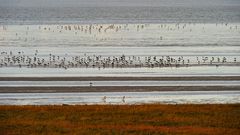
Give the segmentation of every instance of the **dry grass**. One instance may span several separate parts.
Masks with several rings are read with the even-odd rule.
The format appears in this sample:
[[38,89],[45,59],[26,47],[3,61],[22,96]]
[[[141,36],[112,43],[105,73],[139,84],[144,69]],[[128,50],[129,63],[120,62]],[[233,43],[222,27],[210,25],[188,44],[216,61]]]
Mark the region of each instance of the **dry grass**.
[[0,106],[0,134],[5,135],[20,134],[18,135],[29,134],[48,134],[52,135],[59,134],[84,134],[88,135],[95,134],[135,134],[139,135],[144,134],[155,134],[159,135],[164,134],[192,134],[197,135],[208,134],[210,135],[215,134],[224,135],[228,134],[235,135],[240,134],[240,104],[230,105],[94,105],[72,106]]

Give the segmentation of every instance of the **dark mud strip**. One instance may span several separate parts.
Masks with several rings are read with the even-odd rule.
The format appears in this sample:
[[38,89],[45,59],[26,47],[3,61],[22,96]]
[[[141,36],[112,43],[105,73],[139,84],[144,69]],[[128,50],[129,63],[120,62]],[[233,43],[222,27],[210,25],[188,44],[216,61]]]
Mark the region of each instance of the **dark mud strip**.
[[134,81],[134,80],[138,81],[139,80],[144,81],[144,80],[148,81],[149,80],[153,80],[158,81],[156,80],[163,81],[197,81],[202,80],[200,81],[213,80],[240,80],[240,76],[189,76],[191,77],[186,76],[184,77],[0,77],[0,81],[126,81],[130,80]]
[[240,86],[103,86],[97,87],[91,86],[93,87],[1,87],[0,92],[1,93],[44,93],[71,92],[140,92],[159,91],[224,91],[229,90],[234,91],[232,90],[239,91],[240,91]]

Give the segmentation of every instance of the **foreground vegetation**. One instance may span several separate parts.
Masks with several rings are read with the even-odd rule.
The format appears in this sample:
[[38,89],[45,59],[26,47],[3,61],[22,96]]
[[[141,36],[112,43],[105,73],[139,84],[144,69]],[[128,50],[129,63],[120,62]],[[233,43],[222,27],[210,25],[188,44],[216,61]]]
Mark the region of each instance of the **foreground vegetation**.
[[95,134],[135,134],[139,135],[144,134],[195,134],[219,134],[223,135],[230,134],[235,135],[240,133],[240,104],[234,104],[230,105],[96,105],[62,106],[0,106],[0,135],[17,134],[21,135],[26,134],[84,134],[88,135]]

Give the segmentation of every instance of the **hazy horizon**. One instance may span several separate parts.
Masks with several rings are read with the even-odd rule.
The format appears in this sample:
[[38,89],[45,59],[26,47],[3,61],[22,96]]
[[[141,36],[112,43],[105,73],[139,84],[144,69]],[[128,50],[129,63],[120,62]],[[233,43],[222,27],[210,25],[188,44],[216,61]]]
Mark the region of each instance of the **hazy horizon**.
[[202,1],[196,0],[0,0],[0,7],[98,7],[119,6],[134,6],[132,7],[141,6],[146,6],[155,7],[168,6],[172,7],[179,6],[187,7],[212,6],[240,6],[240,1],[238,0],[200,0]]
[[65,24],[82,23],[86,24],[93,23],[192,23],[236,23],[240,22],[240,1],[236,0],[162,0],[0,0],[0,24]]

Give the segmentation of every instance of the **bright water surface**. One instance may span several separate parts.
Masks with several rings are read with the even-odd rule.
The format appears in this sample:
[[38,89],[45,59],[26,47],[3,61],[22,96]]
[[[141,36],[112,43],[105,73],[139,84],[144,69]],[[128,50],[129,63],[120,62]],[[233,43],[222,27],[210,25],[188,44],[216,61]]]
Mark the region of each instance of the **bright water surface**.
[[0,87],[51,87],[55,86],[59,87],[64,86],[64,87],[81,86],[89,86],[91,82],[93,87],[94,86],[128,86],[240,86],[240,81],[232,81],[234,80],[230,81],[0,81]]
[[[240,103],[240,91],[172,91],[170,92],[104,92],[82,93],[0,93],[0,105],[44,105],[79,104],[137,104],[150,103],[173,104],[200,104],[233,103]],[[106,101],[104,98],[106,95]],[[124,95],[125,99],[123,100]]]

